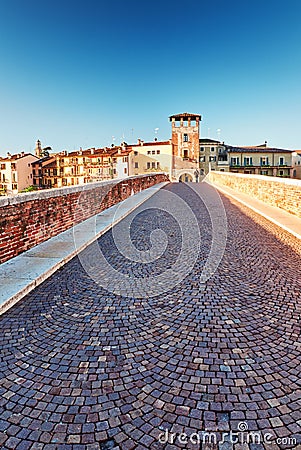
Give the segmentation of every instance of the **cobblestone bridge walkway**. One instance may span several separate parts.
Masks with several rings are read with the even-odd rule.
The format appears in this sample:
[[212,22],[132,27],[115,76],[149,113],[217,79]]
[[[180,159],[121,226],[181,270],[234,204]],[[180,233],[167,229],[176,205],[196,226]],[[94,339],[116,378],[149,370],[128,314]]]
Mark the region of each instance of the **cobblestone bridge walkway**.
[[[210,249],[212,228],[208,211],[195,191],[202,189],[210,195],[211,188],[203,183],[193,189],[183,183],[169,185],[161,191],[163,195],[151,198],[131,225],[132,241],[138,250],[146,252],[151,246],[151,232],[160,228],[165,234],[163,255],[149,262],[131,261],[118,251],[112,230],[97,241],[107,260],[114,269],[125,274],[135,276],[139,288],[139,278],[153,276],[155,289],[156,277],[175,264],[185,232],[174,217],[163,208],[164,194],[168,200],[171,194],[181,197],[195,215],[199,228],[201,246],[195,245],[196,262],[183,279],[169,291],[156,295],[133,297],[124,289],[123,295],[114,294],[113,281],[109,290],[94,282],[83,267],[79,259],[75,258],[0,318],[0,449],[60,449],[89,450],[118,448],[123,449],[252,449],[300,448],[301,414],[300,400],[301,384],[300,296],[301,278],[300,247],[297,241],[267,221],[225,197],[221,197],[227,216],[227,236],[226,247],[220,265],[209,279],[201,283],[200,276]],[[99,258],[93,246],[85,250],[82,257],[98,274]],[[253,431],[258,431],[258,440],[243,444]],[[230,431],[236,434],[241,441],[230,440]],[[212,433],[210,446],[206,440],[206,431]],[[163,236],[153,233],[154,242]]]

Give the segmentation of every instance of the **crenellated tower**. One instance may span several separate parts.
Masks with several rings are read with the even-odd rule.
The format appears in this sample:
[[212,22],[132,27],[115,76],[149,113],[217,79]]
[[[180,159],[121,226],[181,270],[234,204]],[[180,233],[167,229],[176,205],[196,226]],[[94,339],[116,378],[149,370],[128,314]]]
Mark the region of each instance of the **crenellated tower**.
[[169,119],[172,123],[172,139],[173,163],[174,177],[179,178],[184,172],[186,170],[185,174],[193,179],[197,178],[196,177],[194,172],[198,170],[199,148],[200,127],[201,115],[197,114],[183,113],[170,116]]

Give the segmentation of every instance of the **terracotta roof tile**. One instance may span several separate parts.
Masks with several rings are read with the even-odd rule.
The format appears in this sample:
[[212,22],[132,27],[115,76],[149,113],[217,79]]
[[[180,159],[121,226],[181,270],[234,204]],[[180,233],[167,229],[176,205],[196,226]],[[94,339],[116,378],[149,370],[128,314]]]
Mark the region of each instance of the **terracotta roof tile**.
[[188,118],[188,117],[192,118],[199,117],[200,119],[201,115],[199,114],[184,112],[185,113],[176,114],[169,116],[170,121],[173,118]]

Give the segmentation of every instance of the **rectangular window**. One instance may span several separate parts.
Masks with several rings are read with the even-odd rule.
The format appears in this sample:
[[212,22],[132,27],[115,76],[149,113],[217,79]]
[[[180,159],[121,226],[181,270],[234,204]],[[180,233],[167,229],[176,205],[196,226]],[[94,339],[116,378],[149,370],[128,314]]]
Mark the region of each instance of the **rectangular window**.
[[240,165],[239,158],[240,157],[231,157],[230,165],[233,166]]
[[157,154],[160,154],[160,150],[157,150]]
[[6,168],[6,166],[4,162],[2,165],[1,163],[1,170],[5,170]]
[[210,156],[209,160],[211,161],[209,162],[213,162],[216,161],[216,156]]
[[203,151],[201,152],[205,151],[205,148],[204,147],[200,147],[200,151]]
[[150,169],[151,165],[150,167],[150,162],[147,162],[147,169]]
[[188,134],[185,133],[183,137],[184,142],[188,142]]
[[268,157],[261,157],[260,160],[260,164],[261,166],[265,166],[269,165]]
[[201,162],[205,162],[205,158],[207,157],[204,156],[200,156],[199,161]]
[[160,163],[158,162],[156,164],[157,166],[157,170],[160,166]]
[[156,168],[156,163],[154,162],[152,162],[152,168]]
[[147,154],[150,155],[151,153],[151,151],[147,151]]
[[155,150],[152,150],[152,154],[154,155],[156,153]]
[[127,168],[124,168],[124,174],[127,174]]
[[139,166],[138,162],[135,162],[135,168],[137,169]]
[[252,164],[252,157],[244,157],[244,166],[252,166],[253,162]]
[[215,150],[215,148],[213,147],[211,147],[211,152],[214,152]]
[[284,157],[280,157],[279,160],[279,164],[280,166],[284,165]]

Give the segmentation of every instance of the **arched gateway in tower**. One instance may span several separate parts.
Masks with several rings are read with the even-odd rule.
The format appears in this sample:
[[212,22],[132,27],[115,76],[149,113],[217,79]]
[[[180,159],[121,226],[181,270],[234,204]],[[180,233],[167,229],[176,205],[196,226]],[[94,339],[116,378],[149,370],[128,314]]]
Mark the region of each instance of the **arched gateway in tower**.
[[198,166],[199,154],[199,136],[201,115],[197,114],[183,113],[170,116],[169,119],[172,123],[172,145],[173,165],[172,170],[173,178],[179,181],[183,181],[183,171],[187,174],[185,180],[190,180],[197,181],[199,174]]

